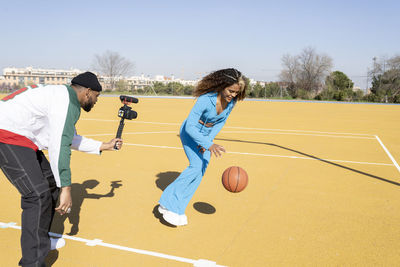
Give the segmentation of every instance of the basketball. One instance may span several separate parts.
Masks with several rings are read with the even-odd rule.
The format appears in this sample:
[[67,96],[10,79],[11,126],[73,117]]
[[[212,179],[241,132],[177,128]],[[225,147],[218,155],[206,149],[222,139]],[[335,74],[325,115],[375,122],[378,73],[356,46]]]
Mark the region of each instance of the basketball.
[[243,191],[246,187],[248,183],[248,176],[246,172],[243,168],[236,166],[231,166],[224,171],[222,175],[222,183],[226,190],[235,193]]

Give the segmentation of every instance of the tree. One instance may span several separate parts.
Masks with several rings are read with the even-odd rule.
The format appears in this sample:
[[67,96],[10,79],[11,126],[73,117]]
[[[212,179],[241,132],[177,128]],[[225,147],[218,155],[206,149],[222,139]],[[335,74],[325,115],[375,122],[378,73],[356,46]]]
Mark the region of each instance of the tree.
[[400,103],[400,56],[395,56],[382,62],[377,62],[375,57],[374,60],[374,67],[372,73],[372,82],[371,93],[367,97],[367,101],[381,102],[385,102]]
[[194,86],[190,85],[186,85],[184,88],[184,95],[192,95],[192,94],[194,90]]
[[332,67],[332,60],[329,56],[322,54],[318,54],[314,48],[309,47],[305,48],[298,56],[284,55],[282,58],[283,69],[280,75],[281,80],[289,84],[287,90],[293,98],[302,97],[308,97],[314,95],[320,91],[324,80]]
[[288,54],[284,55],[283,55],[282,59],[282,64],[284,68],[281,73],[280,76],[281,80],[289,83],[290,84],[295,84],[297,81],[299,75],[300,69],[298,58],[298,56],[292,56]]
[[329,76],[327,76],[325,83],[326,87],[337,91],[341,90],[350,89],[352,89],[354,85],[354,84],[351,79],[349,79],[347,75],[340,71],[333,71],[335,72],[331,72]]
[[354,94],[353,89],[354,83],[349,79],[347,75],[340,71],[335,71],[329,74],[326,78],[325,83],[325,88],[314,98],[322,100],[332,100],[332,99],[340,101],[350,101],[354,100],[353,98]]
[[254,86],[253,85],[249,95],[251,97],[258,98],[265,97],[263,98],[267,97],[264,95],[264,91],[265,91],[263,86],[261,84],[257,82]]
[[305,90],[309,92],[317,92],[323,80],[329,72],[332,67],[332,60],[329,56],[323,55],[318,55],[315,50],[316,49],[310,48],[305,48],[299,57],[300,65],[302,67],[300,73],[300,77],[298,81],[302,86],[301,87]]
[[106,50],[106,52],[101,55],[95,55],[94,64],[93,64],[96,71],[97,71],[101,74],[106,77],[110,84],[111,90],[115,90],[116,81],[121,77],[128,74],[133,70],[134,66],[132,62],[125,58],[119,55],[119,53]]
[[164,83],[159,82],[155,82],[153,85],[154,92],[157,94],[166,94],[167,92],[166,85],[162,84]]
[[297,98],[298,94],[297,93],[297,86],[296,86],[298,74],[300,70],[300,68],[297,56],[292,56],[288,54],[284,55],[283,54],[282,60],[283,70],[282,70],[280,75],[280,79],[288,84],[287,89],[288,93],[294,98]]
[[129,84],[126,80],[121,80],[123,79],[116,81],[116,90],[121,92],[126,91],[130,91]]
[[265,85],[265,89],[267,97],[278,98],[283,97],[285,96],[285,92],[283,92],[283,90],[279,84],[275,82],[273,82]]
[[182,95],[184,91],[184,87],[181,83],[177,82],[169,82],[166,87],[166,92],[167,94],[178,95]]

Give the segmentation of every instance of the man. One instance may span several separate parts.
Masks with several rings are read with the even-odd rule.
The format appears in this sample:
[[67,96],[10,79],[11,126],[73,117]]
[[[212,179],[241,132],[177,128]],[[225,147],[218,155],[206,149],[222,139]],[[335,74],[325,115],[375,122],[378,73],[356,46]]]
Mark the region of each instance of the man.
[[[45,266],[45,259],[52,245],[48,234],[53,216],[56,210],[62,215],[70,212],[72,206],[71,191],[71,175],[70,164],[71,148],[88,153],[99,154],[105,150],[113,150],[115,145],[119,148],[122,146],[122,140],[118,138],[113,139],[107,144],[77,135],[75,125],[79,118],[81,109],[89,112],[96,102],[102,88],[96,76],[90,72],[85,72],[73,78],[70,85],[35,85],[21,89],[4,98],[0,102],[0,166],[8,180],[15,186],[21,195],[22,221],[21,243],[22,255],[19,265],[24,266]],[[44,149],[48,150],[49,162],[43,154]],[[59,197],[59,207],[55,206]]]

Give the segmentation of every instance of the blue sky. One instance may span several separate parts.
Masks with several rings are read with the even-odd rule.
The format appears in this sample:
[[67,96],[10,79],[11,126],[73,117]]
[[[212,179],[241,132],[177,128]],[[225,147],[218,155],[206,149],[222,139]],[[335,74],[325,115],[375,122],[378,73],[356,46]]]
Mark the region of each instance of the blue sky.
[[334,70],[344,71],[359,87],[365,88],[367,68],[372,66],[372,57],[390,57],[400,54],[400,21],[399,17],[400,1],[295,1],[235,1],[204,1],[124,1],[120,0],[108,1],[46,1],[42,0],[30,1],[15,0],[2,3],[0,16],[2,25],[0,33],[0,68],[9,67],[68,68],[78,68],[84,70],[92,70],[94,54],[101,54],[108,50],[113,51],[130,60],[135,64],[135,75],[143,74],[150,75],[163,74],[188,79],[198,78],[208,72],[227,67],[236,67],[249,77],[257,80],[276,81],[282,68],[281,59],[284,54],[298,55],[305,47],[314,47],[318,53],[329,55],[333,60]]

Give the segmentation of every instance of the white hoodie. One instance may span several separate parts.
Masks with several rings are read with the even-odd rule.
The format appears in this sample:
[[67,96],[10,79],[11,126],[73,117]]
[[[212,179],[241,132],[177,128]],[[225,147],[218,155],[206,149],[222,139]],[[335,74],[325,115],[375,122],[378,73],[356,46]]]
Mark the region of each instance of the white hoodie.
[[0,128],[26,137],[32,141],[40,150],[47,149],[49,156],[50,165],[58,187],[69,186],[71,183],[71,175],[70,164],[71,148],[88,153],[100,154],[100,150],[101,142],[90,139],[77,135],[75,125],[79,118],[80,114],[80,105],[75,91],[70,86],[64,85],[40,85],[26,87],[4,98],[0,102]]

